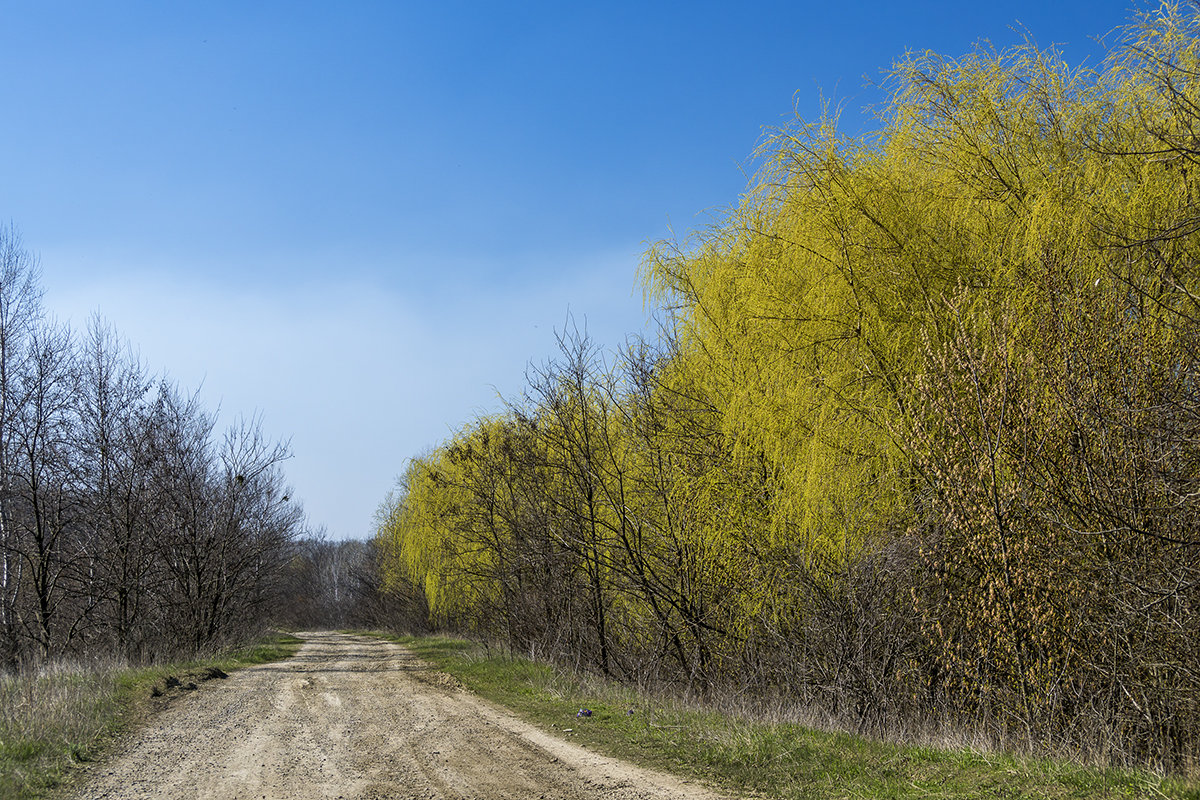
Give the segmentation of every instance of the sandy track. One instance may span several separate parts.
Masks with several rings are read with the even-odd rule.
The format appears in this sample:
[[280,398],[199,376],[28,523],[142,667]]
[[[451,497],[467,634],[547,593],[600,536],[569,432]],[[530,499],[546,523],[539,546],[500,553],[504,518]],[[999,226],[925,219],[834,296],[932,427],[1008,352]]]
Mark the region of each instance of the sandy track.
[[333,633],[314,633],[291,660],[241,670],[225,681],[211,681],[161,714],[110,762],[97,768],[76,798],[170,798],[302,800],[313,798],[488,798],[656,800],[718,797],[698,785],[618,761],[556,738],[459,689],[446,676],[430,671],[405,648],[378,640]]

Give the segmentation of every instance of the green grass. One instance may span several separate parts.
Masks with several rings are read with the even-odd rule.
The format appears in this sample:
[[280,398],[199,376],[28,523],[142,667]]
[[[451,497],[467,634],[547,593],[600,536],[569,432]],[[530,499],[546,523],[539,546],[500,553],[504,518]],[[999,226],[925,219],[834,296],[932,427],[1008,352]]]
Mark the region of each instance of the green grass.
[[[869,798],[873,800],[908,798],[1174,798],[1200,800],[1200,784],[1128,770],[1090,768],[1068,763],[978,752],[895,745],[845,734],[817,731],[794,724],[758,722],[641,695],[624,686],[567,673],[547,665],[484,651],[479,645],[445,638],[388,637],[401,643],[478,694],[511,709],[532,722],[593,749],[649,766],[704,780],[739,795],[775,798]],[[581,707],[594,711],[590,718],[575,717]]]
[[156,710],[166,706],[181,690],[166,691],[166,678],[172,675],[184,683],[203,680],[212,666],[229,673],[238,668],[287,658],[296,652],[303,640],[284,634],[274,634],[244,649],[206,660],[133,669],[108,664],[57,665],[36,675],[0,676],[0,800],[51,796],[70,785],[79,765],[94,760],[107,751],[121,734],[137,726]]

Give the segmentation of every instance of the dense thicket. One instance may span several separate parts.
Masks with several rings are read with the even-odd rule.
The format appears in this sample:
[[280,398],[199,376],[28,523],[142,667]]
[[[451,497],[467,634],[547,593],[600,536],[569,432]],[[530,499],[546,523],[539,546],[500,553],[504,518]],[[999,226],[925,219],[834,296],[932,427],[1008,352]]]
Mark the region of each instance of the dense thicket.
[[256,420],[238,422],[221,436],[214,434],[215,417],[165,379],[152,377],[110,327],[95,317],[80,334],[49,321],[42,312],[38,265],[12,228],[0,229],[0,667],[14,668],[64,656],[116,655],[138,662],[213,650],[257,633],[278,607],[282,578],[304,518],[298,504],[289,498],[280,467],[288,449],[265,439]]
[[1200,360],[1200,181],[1200,18],[1169,8],[1130,27],[1101,69],[1074,70],[1032,45],[999,54],[983,48],[960,60],[914,54],[896,66],[877,134],[857,139],[840,136],[831,120],[781,131],[764,145],[761,179],[720,223],[685,242],[655,246],[644,261],[645,284],[667,323],[662,342],[635,344],[606,364],[583,336],[565,337],[561,359],[531,373],[527,394],[505,414],[476,421],[445,445],[411,463],[378,526],[386,579],[398,592],[417,588],[435,621],[626,679],[683,682],[695,692],[729,691],[806,703],[864,731],[929,720],[988,731],[1000,742],[1063,748],[1099,757],[1194,771],[1200,746]]

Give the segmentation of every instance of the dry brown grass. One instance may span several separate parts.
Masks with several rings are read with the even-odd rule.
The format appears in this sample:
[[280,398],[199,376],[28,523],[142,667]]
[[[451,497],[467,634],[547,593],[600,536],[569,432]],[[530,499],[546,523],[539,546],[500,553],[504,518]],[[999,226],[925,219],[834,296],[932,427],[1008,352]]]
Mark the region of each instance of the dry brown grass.
[[115,726],[120,717],[121,676],[128,673],[116,662],[83,664],[57,663],[32,672],[0,676],[0,798],[37,796],[57,784],[73,763],[90,759],[96,747]]

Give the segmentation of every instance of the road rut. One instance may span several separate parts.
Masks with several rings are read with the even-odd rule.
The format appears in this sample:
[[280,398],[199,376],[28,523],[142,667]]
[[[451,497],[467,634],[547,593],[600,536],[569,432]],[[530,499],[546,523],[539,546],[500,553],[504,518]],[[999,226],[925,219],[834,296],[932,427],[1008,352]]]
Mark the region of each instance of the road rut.
[[371,638],[324,632],[303,635],[307,640],[293,659],[241,670],[225,681],[208,681],[200,691],[183,696],[124,747],[111,762],[97,768],[76,796],[78,800],[163,798],[309,800],[314,798],[448,800],[452,798],[508,798],[648,800],[717,800],[718,795],[697,784],[600,755],[550,735],[460,689],[446,675],[431,671],[404,647]]

